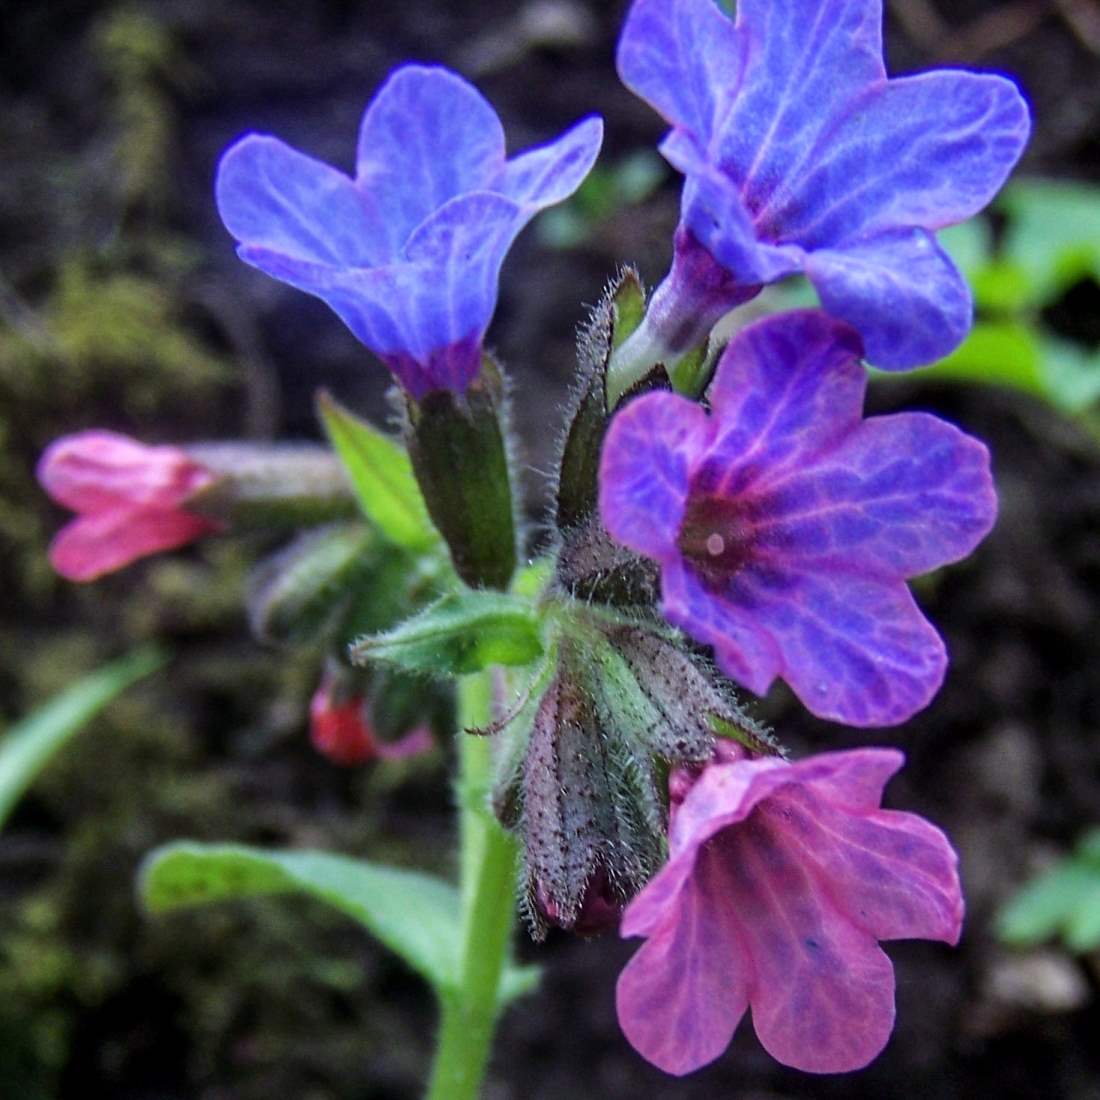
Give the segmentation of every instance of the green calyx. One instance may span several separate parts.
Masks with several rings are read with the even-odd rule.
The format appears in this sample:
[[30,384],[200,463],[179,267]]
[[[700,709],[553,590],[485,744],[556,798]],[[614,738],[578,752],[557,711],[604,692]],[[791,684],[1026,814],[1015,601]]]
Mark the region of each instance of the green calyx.
[[444,390],[431,393],[418,402],[408,400],[407,446],[414,473],[432,521],[445,540],[458,576],[472,588],[507,589],[517,564],[517,527],[507,439],[507,411],[503,380],[495,362],[485,354],[481,372],[461,397]]
[[729,685],[710,664],[685,647],[678,633],[654,620],[560,599],[547,605],[546,654],[520,689],[514,709],[494,733],[502,739],[493,802],[500,819],[522,837],[524,851],[523,904],[534,936],[544,936],[549,921],[567,928],[579,921],[591,882],[605,880],[609,894],[624,904],[644,885],[662,858],[667,827],[666,779],[670,767],[703,764],[713,756],[717,717],[728,728],[743,730],[764,745],[769,735],[741,709]]

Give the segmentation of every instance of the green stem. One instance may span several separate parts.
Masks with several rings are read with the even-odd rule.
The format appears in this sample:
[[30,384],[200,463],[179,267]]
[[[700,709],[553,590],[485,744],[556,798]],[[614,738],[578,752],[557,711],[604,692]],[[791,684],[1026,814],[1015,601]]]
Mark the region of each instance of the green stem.
[[487,804],[492,778],[491,740],[467,734],[462,730],[490,723],[492,688],[488,672],[467,676],[459,685],[459,741],[460,771],[457,785],[461,850],[462,947],[461,970],[456,988],[440,994],[441,1020],[436,1056],[426,1100],[474,1100],[480,1093],[498,1013],[501,976],[509,953],[515,906],[516,841],[497,823]]

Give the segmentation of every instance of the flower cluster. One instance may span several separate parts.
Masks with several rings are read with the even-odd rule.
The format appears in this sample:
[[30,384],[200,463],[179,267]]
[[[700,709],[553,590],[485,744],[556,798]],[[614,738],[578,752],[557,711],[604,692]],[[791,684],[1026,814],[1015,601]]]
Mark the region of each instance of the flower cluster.
[[[972,215],[990,200],[1019,156],[1030,126],[1026,105],[1013,84],[999,76],[943,71],[888,81],[881,59],[881,0],[739,0],[735,22],[709,0],[635,0],[618,51],[620,75],[673,125],[661,151],[686,176],[672,268],[635,332],[610,356],[606,394],[614,405],[659,362],[669,368],[702,342],[720,316],[785,274],[806,273],[825,308],[772,316],[738,332],[722,354],[702,404],[664,389],[629,400],[611,419],[600,462],[599,509],[607,532],[660,567],[663,616],[712,650],[726,675],[759,695],[779,676],[816,715],[858,727],[898,724],[928,704],[945,677],[946,649],[907,591],[906,579],[967,556],[994,524],[996,500],[985,446],[940,419],[919,412],[862,419],[866,375],[861,360],[897,370],[932,361],[957,345],[972,323],[969,290],[932,234]],[[688,1073],[719,1055],[750,1005],[757,1036],[777,1060],[811,1072],[840,1072],[865,1066],[884,1047],[893,1023],[893,973],[876,941],[916,936],[957,942],[963,905],[952,851],[943,834],[918,817],[878,809],[883,786],[903,760],[895,751],[869,749],[821,756],[795,764],[720,750],[705,769],[673,772],[670,860],[626,909],[621,931],[648,939],[620,977],[617,1006],[624,1032],[641,1054],[670,1073]]]
[[[964,913],[954,853],[942,832],[917,816],[880,808],[883,786],[903,762],[896,750],[862,749],[787,763],[770,734],[744,713],[729,680],[759,695],[781,678],[815,716],[856,727],[894,726],[928,705],[946,676],[946,648],[911,596],[907,580],[969,555],[995,523],[996,503],[987,448],[949,423],[922,412],[863,418],[867,361],[895,371],[927,363],[954,349],[972,324],[969,290],[934,235],[986,206],[1023,152],[1029,110],[1013,82],[995,75],[946,70],[888,80],[881,56],[881,0],[738,0],[732,19],[712,0],[634,0],[617,52],[621,78],[671,124],[660,149],[685,178],[671,271],[644,306],[639,282],[627,273],[597,313],[559,468],[556,561],[516,576],[518,517],[502,369],[482,350],[507,249],[532,216],[576,191],[598,155],[603,123],[589,117],[552,142],[508,160],[498,115],[469,83],[444,68],[408,65],[392,73],[363,114],[353,177],[265,136],[250,133],[225,152],[217,171],[217,206],[244,262],[324,300],[389,369],[405,393],[404,447],[328,402],[321,411],[344,466],[299,452],[255,477],[242,466],[245,449],[147,447],[103,431],[58,440],[43,457],[38,476],[51,496],[79,513],[50,551],[59,572],[82,581],[223,528],[222,514],[346,520],[299,540],[265,570],[252,617],[266,640],[323,642],[334,659],[311,704],[312,742],[340,764],[416,755],[432,745],[425,727],[387,743],[372,726],[387,706],[330,670],[382,652],[404,673],[462,676],[496,663],[529,668],[517,708],[480,732],[501,735],[492,805],[524,842],[522,896],[537,934],[551,924],[588,933],[614,924],[646,940],[618,982],[618,1017],[640,1054],[671,1074],[688,1073],[720,1055],[747,1009],[763,1046],[785,1064],[816,1073],[859,1069],[881,1051],[893,1025],[894,972],[878,941],[914,936],[956,943]],[[772,315],[738,330],[718,357],[708,342],[717,321],[773,281],[800,272],[816,287],[823,308]],[[700,371],[690,386],[674,368],[693,352]]]

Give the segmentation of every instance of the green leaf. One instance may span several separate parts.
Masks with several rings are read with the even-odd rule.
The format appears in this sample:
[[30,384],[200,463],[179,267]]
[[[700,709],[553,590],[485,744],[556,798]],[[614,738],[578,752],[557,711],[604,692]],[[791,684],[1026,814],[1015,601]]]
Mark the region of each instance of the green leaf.
[[1025,269],[1015,262],[1003,259],[998,259],[977,267],[970,276],[975,302],[979,309],[995,314],[1018,315],[1034,303],[1034,285]]
[[1062,410],[1070,412],[1081,412],[1094,403],[1100,396],[1100,350],[1087,348],[1071,341],[1044,335],[1040,340],[1042,373],[1047,393],[1051,401]]
[[439,537],[430,519],[407,453],[396,441],[341,406],[323,391],[318,398],[318,411],[329,439],[346,468],[363,512],[391,542],[414,551],[426,550],[437,544]]
[[355,643],[350,651],[353,662],[383,661],[405,669],[450,675],[461,675],[483,669],[493,664],[512,666],[527,665],[542,653],[539,615],[528,603],[514,597],[487,590],[471,590],[446,596],[391,631],[363,638]]
[[1011,184],[1002,195],[999,206],[1009,214],[1002,244],[1002,253],[1024,270],[1035,289],[1037,301],[1049,301],[1086,275],[1100,276],[1100,189],[1084,184],[1035,180]]
[[[204,903],[297,893],[321,901],[357,921],[441,993],[453,989],[458,980],[461,950],[459,893],[452,885],[420,872],[389,867],[321,851],[269,851],[240,845],[175,842],[149,854],[140,872],[139,891],[144,904],[151,913],[164,913]],[[509,966],[503,973],[498,995],[501,1005],[533,989],[538,981],[538,968]]]
[[1069,917],[1097,886],[1100,879],[1096,872],[1068,861],[1057,866],[1025,886],[1001,913],[996,924],[1001,940],[1018,945],[1029,945],[1041,942],[1058,932]]
[[459,946],[459,904],[457,891],[445,882],[421,873],[384,866],[319,851],[271,852],[244,846],[176,842],[152,852],[141,869],[139,890],[146,909],[156,914],[202,903],[281,894],[304,894],[326,903],[356,920],[435,987],[448,987],[456,981]]
[[928,367],[906,372],[872,372],[875,379],[882,381],[940,379],[1005,385],[1039,396],[1050,397],[1050,391],[1041,364],[1040,351],[1034,334],[1027,326],[1013,322],[978,322],[961,346],[949,356]]
[[1092,889],[1081,898],[1066,920],[1064,930],[1064,939],[1067,947],[1072,951],[1080,953],[1088,952],[1100,945],[1100,875],[1094,875]]
[[142,650],[100,669],[72,685],[39,709],[10,728],[0,740],[0,829],[5,822],[19,798],[57,751],[99,711],[129,686],[162,666],[166,658],[154,650]]

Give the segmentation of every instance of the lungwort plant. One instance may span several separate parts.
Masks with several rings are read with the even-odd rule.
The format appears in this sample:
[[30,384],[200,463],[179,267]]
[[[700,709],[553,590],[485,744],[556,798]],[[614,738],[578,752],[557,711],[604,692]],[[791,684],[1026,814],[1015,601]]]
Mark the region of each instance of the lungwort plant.
[[[384,432],[322,394],[317,407],[331,448],[209,444],[147,446],[101,431],[59,440],[42,459],[42,485],[78,516],[58,537],[52,559],[66,577],[86,581],[144,555],[257,525],[288,530],[288,547],[257,567],[248,613],[261,640],[314,647],[328,655],[312,710],[314,743],[339,763],[406,756],[432,747],[428,727],[448,718],[456,740],[457,882],[321,852],[175,844],[150,855],[140,889],[150,910],[267,894],[310,894],[358,921],[434,987],[439,1005],[438,1048],[426,1095],[451,1100],[478,1095],[499,1013],[536,980],[511,957],[516,912],[537,940],[552,926],[587,934],[613,928],[644,941],[618,981],[622,1031],[643,1058],[676,1075],[719,1058],[747,1011],[762,1045],[780,1062],[815,1074],[857,1070],[877,1057],[893,1028],[895,975],[880,942],[909,937],[957,942],[964,912],[954,850],[936,825],[881,804],[884,786],[905,761],[895,749],[844,749],[844,727],[896,726],[930,704],[950,668],[943,640],[915,603],[908,580],[967,556],[995,523],[996,499],[985,446],[925,412],[864,417],[865,364],[899,373],[951,354],[972,327],[971,291],[936,235],[986,207],[1018,160],[1029,133],[1029,111],[1015,84],[1001,76],[948,69],[890,79],[881,56],[881,0],[741,0],[733,17],[711,0],[634,0],[618,48],[619,75],[670,124],[659,150],[684,181],[670,273],[648,296],[629,266],[616,275],[582,336],[573,399],[563,418],[553,509],[538,540],[526,529],[513,448],[507,369],[484,347],[504,257],[527,222],[580,188],[601,150],[602,121],[589,116],[544,146],[510,153],[495,110],[461,75],[423,64],[397,68],[365,107],[351,176],[267,135],[247,134],[221,158],[216,205],[245,262],[324,301],[393,376],[400,430]],[[837,750],[795,761],[748,707],[782,679],[810,712],[836,723]],[[806,275],[821,304],[745,324],[736,310],[773,282]]]

